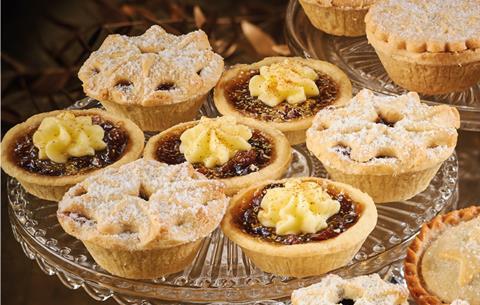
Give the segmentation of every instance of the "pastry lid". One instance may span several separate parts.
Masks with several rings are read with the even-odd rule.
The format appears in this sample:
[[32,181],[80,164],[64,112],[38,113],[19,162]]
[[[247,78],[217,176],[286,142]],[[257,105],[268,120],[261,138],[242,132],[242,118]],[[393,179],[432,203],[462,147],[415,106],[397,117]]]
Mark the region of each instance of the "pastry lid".
[[366,16],[367,32],[373,33],[376,38],[385,42],[393,49],[403,49],[416,53],[429,52],[433,53],[452,52],[459,52],[469,50],[475,51],[480,48],[480,5],[478,0],[434,0],[428,1],[406,0],[399,1],[394,0],[379,1],[373,5]]

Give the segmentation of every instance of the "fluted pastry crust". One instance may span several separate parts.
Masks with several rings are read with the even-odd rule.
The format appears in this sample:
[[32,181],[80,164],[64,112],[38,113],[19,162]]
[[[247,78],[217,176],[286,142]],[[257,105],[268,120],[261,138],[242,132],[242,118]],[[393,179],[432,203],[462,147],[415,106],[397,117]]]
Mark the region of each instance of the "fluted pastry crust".
[[[456,210],[446,214],[437,216],[429,222],[423,225],[420,232],[407,249],[407,256],[404,263],[405,273],[405,278],[409,289],[412,296],[419,305],[447,305],[451,303],[440,300],[440,297],[431,292],[428,288],[422,273],[422,260],[430,245],[445,232],[454,227],[467,222],[480,218],[480,206],[472,206],[460,210]],[[472,305],[477,305],[480,299],[480,295],[473,299]],[[469,262],[468,269],[477,268],[479,267],[472,262]],[[435,280],[441,281],[452,279],[440,278],[438,276]],[[456,249],[464,253],[467,249]],[[465,243],[469,242],[462,239],[460,242]],[[476,231],[480,233],[480,226]],[[476,289],[477,295],[480,290]],[[443,264],[441,268],[446,268]],[[478,278],[473,280],[478,282]],[[456,297],[461,299],[460,295]]]
[[[445,0],[425,1],[407,0],[401,1],[388,0],[380,1],[372,7],[366,17],[367,31],[376,38],[388,43],[389,47],[393,49],[403,49],[410,52],[419,53],[427,52],[431,53],[454,52],[459,52],[467,50],[475,50],[480,48],[480,6],[477,0]],[[476,54],[478,59],[480,54]]]
[[445,0],[423,1],[410,0],[402,1],[387,0],[379,2],[372,6],[365,18],[366,24],[366,32],[369,43],[373,46],[381,62],[391,79],[400,86],[409,90],[431,95],[462,91],[476,84],[480,79],[480,6],[477,0]]

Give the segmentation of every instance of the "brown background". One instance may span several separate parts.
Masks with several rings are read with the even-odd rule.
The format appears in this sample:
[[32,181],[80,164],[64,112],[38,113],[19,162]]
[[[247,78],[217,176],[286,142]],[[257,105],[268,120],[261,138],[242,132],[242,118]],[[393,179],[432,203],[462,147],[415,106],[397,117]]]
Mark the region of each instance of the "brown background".
[[[172,1],[165,0],[149,1],[113,1],[108,0],[74,1],[2,1],[2,132],[35,113],[66,107],[84,95],[75,73],[91,51],[96,49],[108,33],[137,34],[156,22],[174,33],[183,33],[193,30],[199,25],[208,33],[216,50],[226,57],[228,63],[252,61],[261,57],[286,52],[282,43],[285,0],[274,0]],[[5,176],[2,171],[2,261],[2,304],[11,305],[101,304],[91,299],[83,290],[72,291],[64,287],[56,277],[45,275],[34,262],[27,259],[12,235],[7,213],[7,201],[5,191]],[[465,206],[475,202],[480,203],[480,133],[461,132],[457,151],[461,162],[460,205]],[[242,29],[241,20],[254,24],[264,31],[259,33]],[[102,304],[116,304],[112,299]],[[205,17],[205,21],[199,16],[198,11]],[[193,13],[196,5],[197,14]]]

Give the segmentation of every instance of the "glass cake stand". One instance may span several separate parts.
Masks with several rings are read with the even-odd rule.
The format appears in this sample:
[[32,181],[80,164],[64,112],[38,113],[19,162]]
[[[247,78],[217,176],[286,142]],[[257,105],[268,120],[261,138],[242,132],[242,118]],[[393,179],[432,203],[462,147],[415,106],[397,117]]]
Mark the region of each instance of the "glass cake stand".
[[[328,61],[336,65],[346,73],[352,82],[355,92],[363,88],[390,95],[406,93],[406,90],[394,84],[385,71],[372,46],[369,45],[366,36],[352,38],[346,37],[340,37],[329,35],[317,29],[311,24],[297,0],[290,0],[287,8],[286,19],[286,37],[288,45],[294,54],[307,57],[316,58]],[[421,96],[424,101],[431,104],[444,103],[455,106],[461,114],[461,128],[467,130],[480,131],[480,83],[477,84],[462,92],[457,92],[443,95],[429,96]]]
[[[121,304],[159,304],[190,303],[289,304],[288,297],[292,290],[318,282],[321,277],[311,277],[300,279],[277,276],[263,272],[256,268],[237,246],[227,239],[219,229],[206,238],[193,263],[182,272],[152,280],[130,280],[111,275],[96,264],[81,242],[68,235],[63,231],[56,218],[57,203],[39,199],[27,193],[15,179],[9,178],[7,185],[9,204],[9,215],[14,236],[29,259],[36,260],[40,268],[48,275],[56,275],[65,286],[72,289],[82,288],[96,300],[105,300],[111,297]],[[378,224],[349,265],[333,272],[342,276],[355,276],[378,272],[386,279],[401,282],[401,269],[398,264],[391,264],[402,259],[409,241],[415,236],[422,224],[442,212],[455,208],[457,202],[458,166],[457,157],[454,153],[442,166],[427,189],[410,200],[378,205]],[[322,166],[306,149],[304,145],[294,146],[294,159],[285,177],[302,176],[313,176],[326,177],[326,172]],[[85,99],[76,103],[72,108],[83,108],[100,107],[97,102],[89,99]],[[209,100],[201,110],[201,114],[215,117],[216,111]]]

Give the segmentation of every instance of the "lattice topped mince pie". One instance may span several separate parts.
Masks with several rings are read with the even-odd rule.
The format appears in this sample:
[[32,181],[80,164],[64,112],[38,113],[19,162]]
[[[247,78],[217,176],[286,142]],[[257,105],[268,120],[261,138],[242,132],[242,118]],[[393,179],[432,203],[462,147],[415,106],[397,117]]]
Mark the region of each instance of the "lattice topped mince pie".
[[307,132],[307,146],[323,164],[333,179],[353,185],[366,192],[378,203],[411,198],[426,188],[444,161],[453,153],[457,140],[457,129],[459,125],[459,115],[457,109],[445,105],[437,106],[430,106],[421,103],[417,93],[410,93],[400,96],[378,96],[367,90],[363,90],[343,107],[331,107],[324,109],[318,113],[311,128]]
[[83,83],[84,90],[87,95],[100,101],[107,110],[130,118],[144,130],[153,131],[165,129],[177,123],[193,119],[204,100],[208,91],[214,87],[223,72],[223,57],[213,52],[205,33],[200,30],[183,35],[177,36],[168,33],[159,26],[154,25],[141,36],[131,37],[116,34],[108,36],[99,49],[92,53],[81,68],[78,75]]
[[128,278],[155,278],[163,275],[180,271],[192,261],[204,238],[218,226],[224,214],[228,199],[223,192],[223,184],[207,178],[193,169],[189,164],[174,165],[170,166],[156,161],[141,159],[114,169],[108,169],[97,175],[91,177],[71,188],[60,203],[57,213],[59,222],[67,233],[81,240],[97,263],[113,274]]

